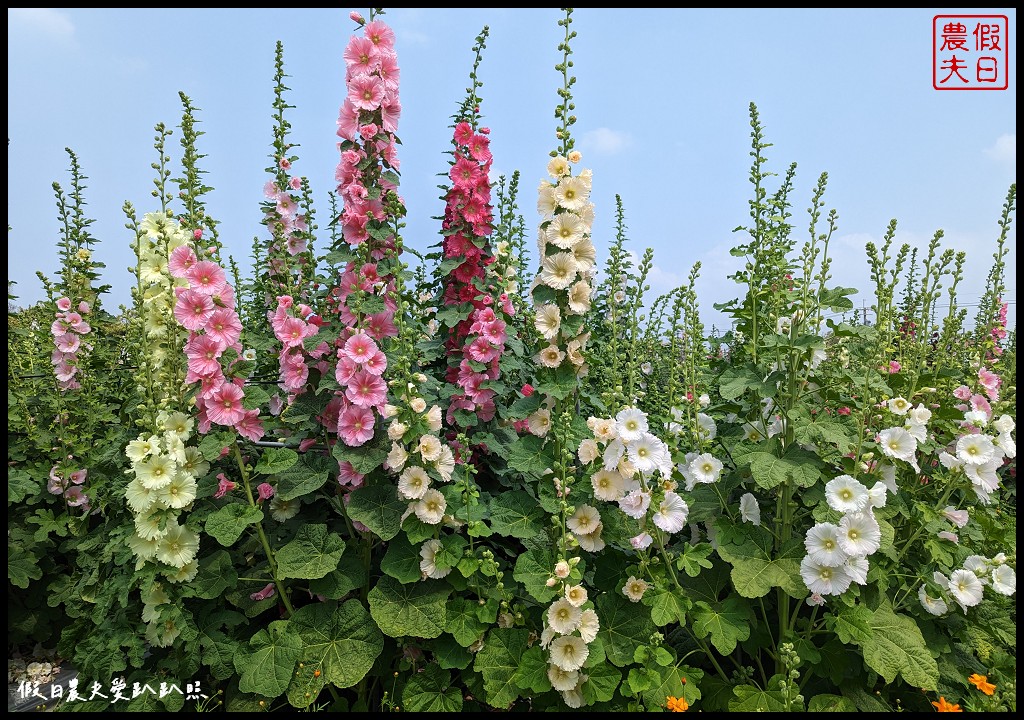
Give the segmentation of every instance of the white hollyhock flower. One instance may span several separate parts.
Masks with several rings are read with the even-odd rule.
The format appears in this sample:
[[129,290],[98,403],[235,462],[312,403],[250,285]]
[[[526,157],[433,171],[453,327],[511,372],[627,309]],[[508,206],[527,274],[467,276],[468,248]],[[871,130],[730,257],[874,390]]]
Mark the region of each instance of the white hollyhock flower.
[[646,431],[636,440],[627,445],[627,457],[636,470],[648,477],[652,472],[665,467],[667,463],[671,473],[671,461],[667,446],[659,439]]
[[588,593],[582,584],[578,585],[567,586],[565,590],[565,599],[575,607],[580,607],[587,602]]
[[551,422],[550,411],[546,408],[541,408],[528,416],[527,420],[528,428],[531,433],[539,437],[545,437],[551,427]]
[[869,569],[869,563],[866,557],[850,557],[843,566],[843,568],[851,578],[851,582],[861,585],[867,585],[867,576]]
[[874,508],[880,508],[885,507],[887,501],[888,487],[883,481],[878,481],[868,490],[869,498],[869,505]]
[[431,435],[423,435],[420,439],[418,449],[423,459],[428,462],[436,461],[440,456],[442,445],[438,437]]
[[547,614],[548,625],[557,632],[563,635],[570,633],[577,629],[580,624],[582,612],[578,607],[572,604],[569,600],[563,598],[554,602],[550,607]]
[[923,424],[917,423],[908,419],[904,426],[907,431],[917,442],[922,443],[927,442],[927,427]]
[[993,422],[993,426],[996,431],[1001,434],[1006,434],[1012,432],[1015,428],[1015,423],[1013,417],[1006,415],[1002,415]]
[[894,494],[898,494],[898,487],[896,483],[896,466],[886,463],[880,463],[878,469],[880,481],[884,483],[888,491]]
[[740,506],[741,520],[744,522],[749,522],[756,526],[760,526],[760,509],[756,499],[751,493],[745,493],[740,499]]
[[958,528],[962,528],[968,523],[969,515],[967,510],[959,510],[952,506],[948,506],[941,511],[945,518],[955,525]]
[[959,569],[950,574],[948,591],[966,614],[966,608],[978,605],[982,601],[984,586],[975,574],[968,569]]
[[917,449],[917,441],[906,429],[897,427],[882,430],[877,437],[882,451],[885,455],[911,463],[917,469],[915,456]]
[[941,451],[938,457],[940,464],[945,468],[949,470],[955,470],[963,467],[964,463],[957,457],[945,451]]
[[[717,426],[713,418],[704,413],[698,413],[697,417],[698,433],[701,439],[707,441],[713,441],[717,435]],[[701,397],[707,397],[706,395]]]
[[1016,454],[1015,442],[1009,433],[1001,433],[994,438],[994,443],[998,449],[1007,457],[1012,459],[1015,458]]
[[428,489],[420,500],[414,503],[413,509],[418,519],[425,524],[436,525],[442,521],[446,507],[446,501],[443,495],[438,491],[434,489]]
[[978,577],[980,582],[984,585],[988,583],[986,576],[989,571],[988,559],[980,555],[971,555],[966,558],[963,564],[963,568],[972,572]]
[[413,500],[421,500],[429,488],[430,483],[430,479],[425,469],[418,466],[410,466],[401,473],[398,483],[398,490],[400,494],[404,499]]
[[962,436],[956,443],[956,456],[967,465],[983,465],[996,458],[996,449],[990,437],[981,433]]
[[419,567],[423,577],[433,579],[441,579],[447,576],[451,572],[452,568],[438,568],[436,564],[436,556],[443,546],[438,539],[429,539],[420,547],[420,555],[421,559]]
[[810,555],[803,557],[800,568],[801,576],[810,591],[821,595],[838,595],[846,591],[851,583],[851,578],[842,566],[832,567],[820,564],[813,561]]
[[645,433],[649,430],[647,417],[644,412],[636,408],[625,408],[616,415],[616,425],[617,437],[625,443],[631,443],[639,439]]
[[905,415],[910,411],[912,407],[909,401],[902,397],[891,398],[887,403],[887,407],[891,412],[898,415]]
[[579,630],[581,636],[584,641],[588,643],[592,642],[596,637],[600,628],[599,618],[596,612],[592,609],[587,609],[582,612]]
[[631,575],[627,580],[622,590],[624,594],[630,601],[635,603],[640,601],[647,590],[649,586],[647,582]]
[[878,523],[870,512],[851,513],[844,516],[840,522],[838,530],[838,542],[843,552],[852,557],[864,557],[873,553],[879,549],[881,537],[880,529]]
[[1016,582],[1014,569],[1008,565],[1000,564],[992,571],[991,585],[993,590],[1007,596],[1012,596],[1015,592],[1015,586]]
[[447,482],[451,481],[455,466],[455,462],[453,453],[450,447],[446,445],[441,448],[440,457],[435,461],[434,466],[441,478],[443,482]]
[[931,420],[932,412],[922,404],[919,403],[919,405],[909,411],[909,419],[918,424],[925,425]]
[[847,559],[847,555],[840,546],[839,529],[836,525],[829,523],[818,523],[807,531],[805,538],[805,547],[809,557],[817,565],[836,567],[842,565]]
[[534,324],[537,331],[546,339],[550,341],[557,336],[560,328],[561,314],[558,305],[550,303],[544,303],[536,309]]
[[668,491],[653,516],[653,521],[656,526],[668,533],[675,533],[682,529],[685,524],[688,513],[688,506],[676,492]]
[[574,536],[582,549],[588,552],[599,552],[604,549],[606,545],[601,535],[604,523],[598,522],[594,531],[587,534],[575,534]]
[[724,464],[709,453],[704,453],[695,457],[689,464],[688,468],[696,483],[704,483],[708,484],[716,482],[720,477]]
[[639,519],[645,516],[651,500],[651,494],[640,490],[635,490],[619,500],[619,505],[623,512],[635,519]]
[[921,605],[926,611],[934,615],[939,616],[944,615],[948,610],[946,603],[941,597],[937,598],[933,598],[928,594],[926,586],[922,584],[919,589],[918,595]]
[[645,549],[651,545],[653,541],[653,537],[649,533],[643,532],[636,536],[630,538],[630,543],[633,548],[639,550]]
[[964,422],[978,428],[983,428],[987,426],[989,419],[988,413],[982,410],[972,410],[964,413]]
[[570,691],[574,689],[579,678],[579,674],[576,670],[568,672],[555,665],[549,665],[547,672],[548,678],[555,690],[564,691]]
[[574,635],[564,635],[552,641],[549,649],[551,662],[566,671],[578,670],[582,668],[589,654],[589,648],[582,638]]
[[572,516],[567,519],[566,523],[569,529],[574,533],[580,535],[585,535],[594,532],[600,522],[600,516],[596,508],[589,505],[584,504],[578,506]]
[[869,505],[870,497],[868,489],[859,481],[848,475],[842,475],[826,483],[825,487],[826,499],[830,507],[838,512],[847,513],[860,512]]
[[616,501],[623,496],[623,488],[624,484],[622,476],[616,471],[612,471],[601,469],[592,476],[591,481],[593,488],[595,497],[601,500],[612,502]]

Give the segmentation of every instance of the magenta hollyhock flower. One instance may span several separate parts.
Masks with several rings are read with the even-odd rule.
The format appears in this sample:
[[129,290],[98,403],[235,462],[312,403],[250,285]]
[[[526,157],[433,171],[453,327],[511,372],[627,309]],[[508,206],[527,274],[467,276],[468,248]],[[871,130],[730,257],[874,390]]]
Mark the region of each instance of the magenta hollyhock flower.
[[226,347],[231,347],[239,341],[242,329],[241,323],[236,312],[228,308],[217,308],[210,316],[204,329],[206,333],[220,342]]
[[210,261],[200,261],[186,271],[185,278],[190,282],[190,288],[207,295],[214,295],[220,293],[226,283],[226,277],[224,271],[217,263]]
[[346,398],[355,405],[368,408],[382,405],[386,399],[387,387],[383,379],[379,376],[360,370],[352,376],[345,391]]
[[374,416],[372,411],[368,408],[353,405],[349,405],[340,413],[338,421],[338,434],[346,445],[355,447],[363,444],[373,437],[374,425]]
[[253,601],[261,601],[273,597],[276,593],[275,583],[269,582],[262,590],[255,592],[250,595],[250,599]]
[[210,296],[196,290],[188,289],[179,295],[174,309],[175,319],[186,329],[194,332],[203,329],[216,308]]
[[851,410],[849,407],[843,406],[838,409],[837,412],[840,415],[847,416],[851,414]]
[[474,361],[484,363],[488,363],[500,354],[501,348],[494,346],[483,337],[478,335],[465,349],[466,354]]
[[380,350],[373,339],[368,335],[364,333],[357,333],[347,340],[342,350],[345,356],[358,364],[363,364]]
[[534,392],[533,386],[526,382],[521,389],[521,393],[526,397],[532,396]]
[[258,497],[258,501],[262,502],[270,499],[274,496],[276,492],[274,487],[268,483],[264,482],[257,486]]
[[464,146],[469,145],[474,135],[473,129],[469,122],[463,121],[456,124],[454,131],[454,141],[460,145]]
[[218,488],[213,497],[216,499],[220,499],[227,495],[227,493],[231,491],[237,487],[237,484],[226,477],[224,473],[220,473],[217,475],[218,483]]
[[172,276],[178,278],[182,278],[186,277],[188,271],[198,263],[198,259],[195,253],[191,247],[187,245],[183,245],[176,248],[170,253],[168,265],[168,269]]
[[71,300],[67,297],[63,297],[58,299],[56,303],[57,308],[62,312],[68,312],[71,308]]
[[481,180],[485,176],[479,164],[468,158],[459,156],[450,170],[449,175],[453,182],[456,189],[464,190],[472,188],[479,184]]
[[208,399],[206,409],[210,420],[220,425],[231,426],[236,424],[244,417],[245,411],[242,406],[242,400],[244,396],[243,390],[233,383],[225,382]]

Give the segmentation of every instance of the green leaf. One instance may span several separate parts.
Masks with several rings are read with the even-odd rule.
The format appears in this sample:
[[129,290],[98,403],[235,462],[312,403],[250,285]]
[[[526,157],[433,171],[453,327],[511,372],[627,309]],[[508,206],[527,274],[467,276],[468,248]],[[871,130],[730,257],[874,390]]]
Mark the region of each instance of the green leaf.
[[214,432],[203,437],[199,444],[198,448],[202,454],[205,460],[210,461],[217,459],[224,448],[230,448],[235,442],[235,434],[233,430],[229,432]]
[[193,592],[196,597],[208,600],[221,597],[225,591],[234,588],[237,582],[237,573],[234,568],[230,554],[225,550],[220,549],[201,559],[198,573],[195,579],[188,586]]
[[249,384],[244,387],[243,408],[248,410],[257,409],[267,404],[270,399],[270,395],[258,385]]
[[490,500],[490,524],[493,532],[500,535],[523,539],[533,538],[545,530],[543,523],[547,516],[532,497],[524,491],[503,492]]
[[399,535],[388,543],[388,549],[380,564],[381,570],[386,574],[405,584],[418,582],[421,578],[420,562],[421,558],[418,548],[409,543],[405,536]]
[[340,462],[348,461],[357,472],[365,475],[382,465],[390,449],[390,444],[383,435],[359,447],[348,447],[341,442],[335,443],[332,449],[332,456]]
[[646,669],[650,683],[648,687],[640,694],[647,708],[665,707],[667,697],[682,697],[691,704],[697,701],[700,697],[699,685],[703,675],[702,671],[686,666],[667,665],[669,666],[651,666]]
[[748,389],[756,391],[759,398],[774,395],[774,387],[766,387],[766,383],[762,379],[762,375],[757,369],[750,365],[742,366],[729,366],[718,379],[718,386],[719,392],[723,399],[729,401],[739,399]]
[[550,453],[545,451],[545,444],[544,439],[533,435],[521,435],[508,449],[507,463],[511,468],[524,474],[539,477],[548,469],[552,467],[554,463]]
[[358,488],[349,494],[349,503],[346,509],[350,518],[362,523],[383,540],[390,540],[396,536],[401,528],[401,518],[409,504],[398,498],[394,485],[377,485]]
[[518,556],[513,573],[513,578],[522,583],[529,594],[540,603],[546,603],[555,597],[556,591],[545,584],[551,576],[555,563],[551,551],[546,547],[529,549]]
[[536,375],[537,379],[536,392],[544,396],[550,396],[562,401],[574,392],[580,383],[576,373],[576,368],[571,362],[564,362],[557,368],[551,369],[542,367],[538,369]]
[[462,712],[463,700],[460,688],[452,686],[450,674],[436,665],[425,666],[422,671],[413,675],[409,680],[402,693],[402,707],[406,712]]
[[867,639],[859,643],[863,652],[865,664],[884,678],[887,683],[893,683],[898,673],[910,686],[926,690],[935,690],[939,676],[937,663],[930,654],[920,629],[912,618],[895,613],[888,599],[884,599],[877,609],[873,612],[869,624],[871,631]]
[[520,693],[514,681],[522,658],[526,652],[529,633],[526,629],[494,629],[486,637],[483,648],[476,655],[473,668],[483,676],[487,702],[495,708],[508,708]]
[[288,469],[294,465],[298,460],[298,454],[293,450],[289,448],[266,448],[264,452],[256,466],[254,472],[258,474],[273,475]]
[[797,425],[795,429],[795,437],[798,442],[806,444],[811,443],[819,444],[824,443],[834,446],[839,453],[845,454],[851,451],[855,446],[857,439],[853,431],[841,422],[824,419],[820,419],[813,423]]
[[231,546],[236,542],[248,526],[262,521],[264,516],[261,510],[245,503],[235,502],[222,507],[207,517],[205,524],[206,532],[224,546]]
[[736,699],[729,702],[729,712],[783,712],[787,711],[785,694],[780,691],[763,691],[756,687],[748,685],[734,687],[733,692]]
[[633,663],[635,649],[648,643],[651,635],[656,630],[655,626],[638,604],[633,603],[618,593],[601,595],[597,600],[597,610],[601,626],[599,637],[603,640],[608,660],[621,668]]
[[430,646],[440,667],[444,669],[467,669],[472,662],[475,656],[460,645],[449,635],[443,635],[432,642]]
[[236,656],[234,662],[236,671],[240,674],[239,683],[239,690],[244,693],[251,693],[273,698],[283,694],[291,681],[293,671],[302,651],[302,639],[292,632],[288,621],[273,621],[268,627],[256,633],[250,641],[250,647]]
[[547,676],[548,664],[543,651],[539,646],[534,646],[525,652],[516,671],[514,680],[518,688],[523,691],[530,691],[536,696],[552,689],[551,683]]
[[8,475],[8,505],[23,501],[26,497],[35,492],[42,489],[42,483],[33,479],[29,473],[22,470],[15,470],[11,469]]
[[445,628],[456,640],[462,647],[469,647],[481,637],[488,626],[479,620],[476,611],[476,603],[472,600],[459,598],[447,603],[447,624]]
[[844,607],[834,616],[834,625],[833,630],[841,641],[846,644],[861,644],[867,642],[871,634],[870,622],[872,615],[870,610],[862,605],[856,605],[852,607]]
[[857,706],[853,701],[840,695],[826,694],[821,694],[811,698],[808,705],[808,712],[857,712]]
[[368,584],[368,575],[362,559],[356,552],[341,556],[337,569],[321,578],[310,581],[310,592],[316,595],[323,595],[329,599],[339,599],[356,589]]
[[669,590],[661,591],[651,589],[643,597],[641,602],[651,608],[651,618],[657,626],[662,627],[677,622],[681,625],[685,625],[686,613],[692,604],[688,599]]
[[[291,631],[301,636],[300,670],[292,684],[292,688],[303,689],[310,678],[322,687],[325,682],[340,688],[351,687],[363,679],[383,650],[384,637],[360,602],[354,599],[337,606],[333,603],[313,603],[297,610],[291,620]],[[289,700],[294,706],[305,707],[317,699],[318,691],[310,692],[311,698],[305,698],[305,693],[293,693],[290,688]]]
[[801,450],[789,450],[783,458],[776,457],[773,453],[757,451],[744,456],[743,463],[749,463],[752,476],[759,487],[771,489],[786,482],[790,482],[800,487],[809,487],[820,479],[820,474],[814,455]]
[[8,557],[8,577],[10,582],[16,586],[24,589],[28,588],[31,580],[38,580],[42,578],[42,571],[38,565],[38,559],[33,554],[26,552],[19,546],[9,546]]
[[277,496],[282,500],[291,500],[311,493],[323,486],[328,480],[330,472],[329,465],[333,464],[327,457],[315,455],[304,455],[299,460],[297,464],[286,470],[279,472],[276,486]]
[[700,572],[702,567],[710,569],[713,563],[706,558],[715,550],[710,543],[701,543],[696,545],[686,545],[684,552],[677,558],[677,566],[679,570],[685,571],[688,576],[693,577],[697,577]]
[[403,585],[393,578],[386,576],[381,578],[368,595],[371,615],[385,635],[395,638],[409,636],[424,638],[437,638],[444,630],[447,622],[446,603],[451,589],[447,584],[437,581],[427,581],[411,585]]
[[764,596],[774,587],[780,587],[793,598],[804,598],[808,594],[800,574],[800,562],[805,552],[800,539],[794,539],[785,544],[776,556],[772,537],[765,529],[749,525],[733,525],[723,520],[715,525],[720,529],[718,554],[733,566],[731,577],[737,592],[744,597],[755,598]]
[[529,396],[524,396],[519,398],[514,401],[503,416],[514,419],[523,419],[540,408],[543,397],[539,393],[535,392]]
[[747,640],[750,636],[751,617],[747,606],[736,597],[730,596],[720,606],[714,607],[703,601],[696,602],[691,612],[693,620],[692,627],[697,638],[704,638],[710,634],[712,643],[721,655],[731,655],[739,641]]
[[608,702],[613,698],[621,680],[621,672],[609,663],[603,663],[587,670],[588,679],[581,688],[585,700],[588,705],[598,702]]
[[302,525],[294,539],[282,547],[276,555],[280,578],[314,579],[323,577],[338,567],[338,562],[345,548],[345,541],[335,533],[329,533],[326,525],[320,524]]

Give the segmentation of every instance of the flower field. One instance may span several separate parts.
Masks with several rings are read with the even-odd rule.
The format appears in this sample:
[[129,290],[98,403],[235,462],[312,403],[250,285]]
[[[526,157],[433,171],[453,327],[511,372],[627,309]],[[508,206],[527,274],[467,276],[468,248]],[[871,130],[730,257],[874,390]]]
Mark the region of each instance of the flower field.
[[[70,187],[54,183],[60,226],[58,276],[40,276],[47,300],[9,310],[9,655],[28,656],[42,648],[79,672],[73,694],[50,695],[46,664],[25,665],[17,678],[58,709],[94,711],[712,711],[1015,711],[1015,328],[1007,326],[1007,255],[1015,209],[1015,184],[1009,188],[991,240],[992,261],[981,300],[958,305],[966,255],[944,247],[941,230],[922,253],[896,241],[896,221],[865,251],[873,286],[855,289],[833,285],[830,243],[839,224],[822,173],[808,202],[792,195],[795,166],[776,169],[757,107],[750,104],[750,211],[736,232],[733,300],[715,306],[731,323],[724,334],[707,332],[696,290],[700,262],[682,286],[656,297],[649,292],[653,253],[630,252],[625,206],[597,207],[590,198],[596,178],[576,144],[573,10],[559,19],[551,153],[496,178],[478,68],[486,55],[487,27],[474,42],[465,97],[452,99],[451,145],[437,149],[443,207],[426,254],[406,245],[401,173],[399,48],[384,13],[352,14],[352,33],[337,53],[347,72],[338,103],[335,187],[322,205],[291,142],[283,47],[277,47],[271,147],[250,274],[225,252],[207,185],[199,111],[183,92],[180,124],[156,126],[153,206],[124,205],[125,235],[137,258],[131,306],[108,308],[86,207],[87,175],[70,149]],[[601,258],[591,235],[596,213],[616,218],[616,235]]]

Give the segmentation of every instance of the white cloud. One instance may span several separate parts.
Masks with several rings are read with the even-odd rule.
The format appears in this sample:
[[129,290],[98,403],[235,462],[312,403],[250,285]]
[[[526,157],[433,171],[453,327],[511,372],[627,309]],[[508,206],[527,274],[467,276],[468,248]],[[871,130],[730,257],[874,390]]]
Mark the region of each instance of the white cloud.
[[582,137],[580,143],[583,153],[590,151],[603,155],[612,155],[628,148],[632,143],[632,137],[628,133],[615,131],[606,127],[602,127],[585,133]]
[[[672,290],[685,283],[685,277],[663,269],[656,264],[652,264],[647,276],[646,283],[651,286],[650,297],[646,298],[648,303],[656,297]],[[634,272],[638,271],[642,257],[630,249],[627,253],[628,262],[633,266]]]
[[984,154],[1000,163],[1015,164],[1016,156],[1016,135],[1015,134],[1004,134],[999,137],[991,147],[985,149]]
[[48,8],[9,8],[8,14],[9,26],[18,25],[24,31],[32,32],[46,36],[53,40],[64,42],[69,42],[73,40],[75,33],[75,26],[68,15],[59,11]]

